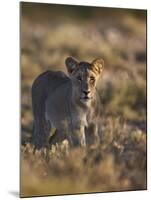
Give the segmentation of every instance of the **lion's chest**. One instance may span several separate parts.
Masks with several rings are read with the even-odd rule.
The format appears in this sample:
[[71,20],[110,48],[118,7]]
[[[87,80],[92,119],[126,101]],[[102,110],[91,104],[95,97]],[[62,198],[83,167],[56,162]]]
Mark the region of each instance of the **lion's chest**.
[[65,92],[64,94],[60,96],[59,93],[56,99],[56,95],[52,96],[54,95],[49,96],[46,102],[45,103],[45,117],[50,123],[52,128],[53,127],[62,130],[62,129],[66,129],[69,131],[71,131],[73,129],[77,129],[81,126],[86,126],[87,124],[86,115],[83,111],[79,109],[75,109],[75,107],[71,107],[70,105],[71,105],[69,100],[71,100],[65,96]]
[[62,129],[70,131],[77,129],[78,129],[82,126],[87,126],[87,123],[86,114],[78,111],[74,111],[69,108],[68,105],[58,106],[60,107],[53,105],[54,106],[50,105],[48,110],[47,108],[45,114],[46,120],[50,121],[52,127],[62,130]]

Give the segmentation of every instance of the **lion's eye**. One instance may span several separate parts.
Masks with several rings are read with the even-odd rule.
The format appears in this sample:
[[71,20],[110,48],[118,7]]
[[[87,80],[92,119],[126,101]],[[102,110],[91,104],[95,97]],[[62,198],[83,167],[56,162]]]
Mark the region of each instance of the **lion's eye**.
[[82,80],[80,76],[77,77],[77,78],[80,82]]
[[94,77],[90,77],[90,81],[93,81],[91,82],[95,81],[95,78]]

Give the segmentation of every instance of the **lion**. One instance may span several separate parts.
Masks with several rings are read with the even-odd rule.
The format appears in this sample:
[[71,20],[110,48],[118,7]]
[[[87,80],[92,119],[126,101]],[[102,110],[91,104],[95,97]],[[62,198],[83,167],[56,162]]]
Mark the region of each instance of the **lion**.
[[[104,63],[103,59],[99,58],[96,59],[90,63],[86,62],[78,62],[75,58],[71,57],[67,57],[65,61],[68,73],[68,76],[64,73],[60,71],[47,71],[38,76],[33,83],[32,88],[32,104],[34,121],[33,126],[32,142],[37,150],[43,147],[48,147],[48,145],[52,145],[67,139],[71,147],[79,146],[84,147],[91,144],[95,142],[99,142],[100,138],[98,135],[98,122],[100,115],[99,107],[100,107],[99,97],[98,96],[96,87],[99,79],[100,79],[104,67]],[[50,134],[51,130],[55,130],[55,132],[51,137]]]

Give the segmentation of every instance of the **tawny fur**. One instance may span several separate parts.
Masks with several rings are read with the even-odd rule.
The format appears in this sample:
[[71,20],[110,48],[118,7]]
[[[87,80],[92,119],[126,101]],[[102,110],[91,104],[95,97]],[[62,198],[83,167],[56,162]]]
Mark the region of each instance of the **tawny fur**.
[[[95,142],[99,142],[98,131],[98,121],[100,116],[99,107],[100,106],[99,99],[97,96],[96,86],[99,79],[102,73],[104,63],[102,59],[95,59],[92,63],[84,62],[79,62],[69,56],[66,60],[66,65],[69,75],[68,76],[62,72],[57,72],[49,71],[45,72],[36,78],[32,86],[32,101],[34,120],[34,128],[33,132],[32,141],[36,149],[41,149],[39,148],[45,147],[49,144],[54,144],[63,140],[66,138],[71,146],[85,146],[91,144]],[[56,130],[54,135],[49,138],[50,132],[53,128]]]

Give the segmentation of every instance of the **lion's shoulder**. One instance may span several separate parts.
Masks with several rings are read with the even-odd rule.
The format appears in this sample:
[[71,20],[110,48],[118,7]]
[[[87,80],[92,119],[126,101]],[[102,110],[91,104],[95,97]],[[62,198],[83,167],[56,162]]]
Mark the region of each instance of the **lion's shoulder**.
[[34,114],[36,115],[37,112],[37,115],[42,115],[44,114],[45,106],[45,102],[49,95],[50,95],[59,87],[65,84],[66,83],[70,82],[70,80],[66,75],[66,74],[60,71],[54,72],[56,71],[46,71],[38,76],[34,81],[32,85],[32,103]]
[[67,75],[63,72],[59,71],[49,71],[51,70],[47,71],[41,74],[37,77],[33,83],[32,88],[32,90],[38,89],[39,92],[42,91],[45,93],[49,91],[50,94],[55,88],[56,88],[65,83],[69,82],[70,80]]

